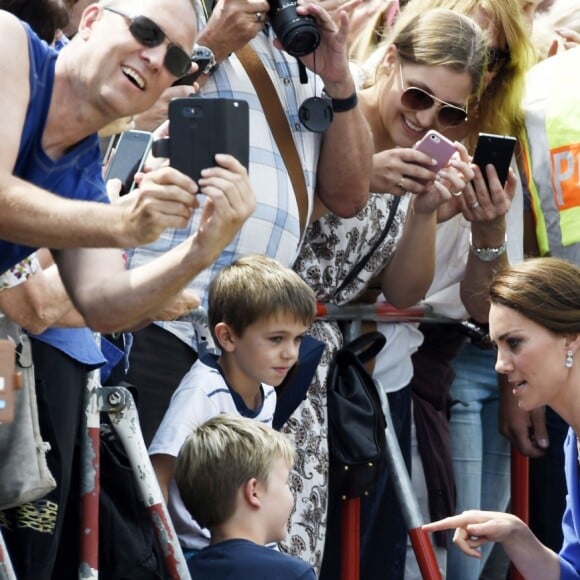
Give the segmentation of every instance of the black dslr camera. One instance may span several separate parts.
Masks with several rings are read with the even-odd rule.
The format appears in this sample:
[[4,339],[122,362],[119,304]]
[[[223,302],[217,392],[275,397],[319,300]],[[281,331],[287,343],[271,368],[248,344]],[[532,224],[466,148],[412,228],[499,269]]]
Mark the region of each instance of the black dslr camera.
[[296,0],[269,0],[270,7],[269,14],[270,23],[273,29],[286,51],[291,55],[295,57],[304,56],[314,51],[318,46],[320,42],[320,31],[317,23],[312,17],[298,15],[296,11]]

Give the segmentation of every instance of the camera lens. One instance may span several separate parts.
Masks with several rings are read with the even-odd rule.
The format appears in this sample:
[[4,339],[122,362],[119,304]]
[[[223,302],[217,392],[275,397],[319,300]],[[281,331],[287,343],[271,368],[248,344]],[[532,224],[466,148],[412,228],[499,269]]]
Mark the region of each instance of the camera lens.
[[307,55],[314,51],[318,46],[320,42],[320,33],[318,25],[312,17],[306,16],[301,16],[296,13],[296,3],[292,1],[286,3],[285,0],[270,0],[270,5],[269,18],[273,29],[286,51],[293,56],[298,57]]

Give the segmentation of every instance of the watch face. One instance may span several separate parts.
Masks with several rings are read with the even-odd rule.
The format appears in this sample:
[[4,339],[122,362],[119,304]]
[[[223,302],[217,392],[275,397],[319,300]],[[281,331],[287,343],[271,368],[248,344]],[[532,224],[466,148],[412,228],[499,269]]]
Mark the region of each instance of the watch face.
[[214,71],[217,65],[214,54],[212,50],[206,47],[202,46],[196,46],[193,51],[191,59],[193,63],[194,62],[198,64],[201,73],[210,74]]
[[214,65],[213,61],[206,58],[201,58],[197,59],[192,59],[192,62],[195,62],[198,66],[199,75],[200,74],[204,73],[208,74],[211,71],[213,63]]

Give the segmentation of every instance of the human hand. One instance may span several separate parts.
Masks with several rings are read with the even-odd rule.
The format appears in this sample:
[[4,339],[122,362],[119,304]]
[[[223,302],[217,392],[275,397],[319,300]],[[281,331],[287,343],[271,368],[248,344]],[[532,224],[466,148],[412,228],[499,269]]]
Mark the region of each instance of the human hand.
[[155,241],[165,228],[182,228],[186,226],[192,214],[193,210],[200,205],[195,194],[199,191],[197,184],[187,176],[171,167],[163,167],[149,172],[137,174],[135,179],[138,185],[130,194],[123,196],[114,204],[122,209],[122,223],[123,235],[127,241],[123,247],[133,247]]
[[549,439],[545,419],[545,409],[541,407],[530,412],[522,410],[512,392],[512,387],[501,374],[499,381],[499,432],[513,444],[521,454],[533,458],[542,456],[545,449],[549,447]]
[[374,192],[382,192],[402,195],[407,192],[418,194],[426,191],[426,183],[432,182],[437,174],[428,168],[434,161],[423,152],[410,148],[396,147],[373,154],[370,186],[370,190]]
[[201,305],[201,301],[198,295],[192,290],[186,288],[179,292],[165,305],[163,309],[156,313],[152,320],[163,321],[171,321],[187,314]]
[[[427,183],[423,192],[419,191],[413,202],[413,209],[422,213],[430,213],[437,210],[437,218],[439,222],[447,220],[461,211],[460,198],[467,183],[474,177],[470,162],[470,158],[465,147],[457,140],[454,144],[456,150],[447,165],[436,173],[430,172],[434,179]],[[406,186],[406,179],[403,184]]]
[[427,185],[426,192],[415,197],[413,201],[414,212],[430,213],[437,210],[437,219],[440,221],[448,219],[460,211],[460,199],[467,183],[473,178],[473,171],[468,161],[469,157],[465,148],[461,143],[455,142],[456,151],[447,165],[438,172],[434,181]]
[[555,38],[549,48],[547,56],[549,57],[553,56],[559,52],[561,48],[567,50],[580,45],[580,33],[570,29],[564,28],[560,28],[555,31],[560,38]]
[[138,130],[152,132],[168,119],[168,109],[169,101],[174,98],[186,97],[195,92],[194,86],[184,85],[178,86],[171,86],[165,89],[157,101],[146,111],[134,117],[134,128]]
[[213,261],[232,240],[248,217],[254,212],[256,205],[255,196],[250,184],[247,171],[232,155],[218,154],[216,158],[216,166],[202,170],[201,177],[198,181],[201,193],[207,196],[198,230],[195,235],[197,244],[209,257],[209,262]]
[[[514,173],[510,168],[505,186],[500,182],[495,169],[491,164],[486,167],[489,189],[478,165],[471,164],[473,178],[467,181],[461,195],[456,197],[457,206],[466,220],[479,227],[495,226],[499,223],[503,223],[515,193],[517,179]],[[437,221],[443,221],[451,216],[439,215]],[[454,165],[456,161],[452,161],[450,165]]]
[[455,528],[453,543],[466,555],[477,558],[481,558],[480,547],[489,542],[504,542],[517,533],[528,528],[520,519],[510,513],[473,510],[468,510],[459,515],[449,517],[438,521],[423,525],[422,529],[429,533],[447,530]]
[[355,9],[359,6],[362,5],[364,0],[318,0],[320,5],[330,14],[333,15],[338,14],[342,10],[346,11],[350,18]]
[[[297,14],[304,16],[310,15],[315,19],[319,26],[321,38],[320,43],[316,50],[300,59],[306,67],[315,72],[322,78],[326,92],[333,98],[347,98],[354,92],[355,88],[348,62],[348,28],[349,18],[346,10],[341,10],[330,13],[314,0],[297,0]],[[275,43],[278,48],[283,48],[277,38]]]
[[220,62],[228,57],[232,53],[244,46],[263,29],[265,19],[269,10],[269,4],[267,0],[218,0],[206,25],[198,36],[197,44],[206,46],[212,50],[217,61]]

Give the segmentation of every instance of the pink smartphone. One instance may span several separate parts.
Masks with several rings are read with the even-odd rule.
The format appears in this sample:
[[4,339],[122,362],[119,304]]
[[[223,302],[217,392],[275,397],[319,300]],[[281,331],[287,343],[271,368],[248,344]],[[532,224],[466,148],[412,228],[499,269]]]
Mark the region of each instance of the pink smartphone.
[[437,164],[427,167],[435,173],[446,166],[456,149],[453,142],[434,130],[430,130],[415,144],[414,148],[428,155],[432,158],[436,160]]

